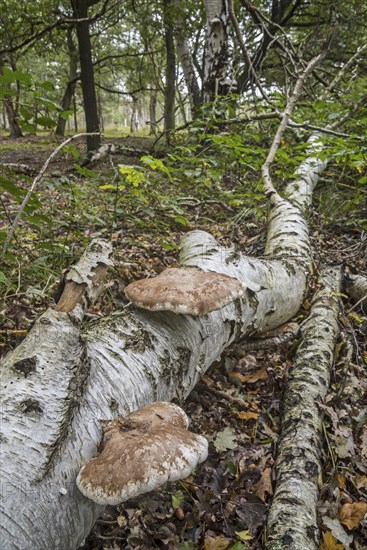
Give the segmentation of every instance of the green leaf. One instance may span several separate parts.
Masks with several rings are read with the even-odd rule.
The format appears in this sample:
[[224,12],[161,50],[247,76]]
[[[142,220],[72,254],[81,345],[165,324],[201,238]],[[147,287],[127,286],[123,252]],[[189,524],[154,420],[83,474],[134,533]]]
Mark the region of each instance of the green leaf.
[[30,110],[25,107],[21,106],[19,110],[19,111],[21,115],[25,120],[25,121],[29,121],[34,115],[34,113],[30,111]]
[[46,91],[53,92],[55,88],[53,82],[49,81],[45,81],[43,82],[37,83],[37,86]]
[[229,473],[234,476],[237,476],[238,470],[237,466],[233,461],[229,460],[226,463],[226,467]]
[[37,120],[38,124],[46,128],[53,128],[55,125],[56,127],[56,123],[51,117],[43,116],[39,116]]
[[46,215],[40,214],[36,214],[34,215],[30,215],[26,216],[27,221],[35,225],[37,225],[42,222],[45,223],[49,224],[47,225],[52,225],[52,220],[48,217]]
[[10,281],[2,271],[0,271],[0,284],[3,284],[8,286],[12,283]]
[[18,198],[22,197],[25,193],[24,190],[21,189],[17,186],[11,181],[4,177],[4,176],[0,175],[0,188],[12,195],[13,197]]
[[85,177],[95,178],[97,175],[97,173],[85,167],[83,167],[79,165],[74,165],[75,170],[81,175]]
[[64,147],[63,146],[62,150],[65,154],[70,153],[73,157],[76,161],[77,160],[80,158],[80,154],[77,148],[73,145],[68,145]]
[[254,538],[250,535],[248,530],[242,530],[244,531],[236,532],[236,534],[241,540],[245,541],[249,541],[253,539]]
[[52,101],[47,98],[35,94],[35,96],[34,96],[38,103],[48,108],[50,111],[55,112],[59,110],[58,104],[53,101]]
[[72,110],[66,110],[61,112],[60,111],[59,115],[61,118],[66,119],[70,116],[74,115]]
[[22,120],[20,120],[19,123],[22,129],[32,134],[36,133],[36,127],[35,125]]
[[176,491],[172,496],[172,507],[175,509],[180,507],[184,500],[184,495],[182,491]]
[[18,70],[13,72],[16,80],[24,84],[29,85],[32,83],[32,75],[26,72],[20,71]]
[[99,189],[105,190],[109,189],[116,190],[117,188],[118,187],[112,184],[106,184],[104,185],[99,186]]

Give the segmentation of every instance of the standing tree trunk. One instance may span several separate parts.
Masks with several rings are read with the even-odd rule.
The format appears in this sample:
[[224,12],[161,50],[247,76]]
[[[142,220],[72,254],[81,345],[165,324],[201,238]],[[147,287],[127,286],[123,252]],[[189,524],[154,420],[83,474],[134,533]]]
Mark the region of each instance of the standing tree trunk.
[[193,60],[185,34],[183,17],[179,12],[183,10],[182,0],[176,1],[176,13],[177,17],[176,30],[176,45],[178,58],[184,74],[185,81],[188,91],[192,118],[194,118],[196,113],[202,102],[201,99],[201,93],[195,70],[195,68]]
[[137,132],[138,128],[138,98],[134,96],[132,96],[132,106],[130,122],[130,133],[134,134],[133,133]]
[[9,132],[11,137],[19,138],[23,136],[22,130],[18,122],[16,110],[14,108],[13,103],[9,96],[5,95],[4,100],[4,104],[7,116],[9,127]]
[[206,103],[212,101],[219,95],[226,95],[230,89],[228,76],[229,55],[228,48],[229,26],[229,14],[227,0],[205,0],[206,20],[206,27],[207,31],[204,66],[203,99]]
[[93,133],[96,135],[87,135],[87,150],[88,156],[94,151],[99,148],[101,143],[98,112],[94,78],[94,71],[92,59],[92,53],[88,16],[88,7],[98,2],[91,0],[71,0],[72,5],[74,12],[74,16],[79,19],[86,19],[76,24],[78,43],[79,58],[81,75],[81,83],[83,96],[85,117],[86,121],[86,129],[87,133]]
[[[77,50],[73,38],[73,29],[68,26],[67,33],[67,38],[69,61],[69,74],[68,76],[69,80],[67,84],[61,103],[61,107],[62,111],[69,111],[71,107],[74,95],[76,85],[77,69]],[[59,115],[57,126],[55,131],[56,135],[61,136],[65,136],[66,117]]]
[[[5,89],[3,100],[3,103],[8,122],[10,136],[17,138],[23,136],[22,130],[17,119],[18,118],[18,114],[12,100],[12,94],[10,89],[10,85],[6,85],[5,88],[9,90],[9,94]],[[3,73],[2,67],[5,65],[0,59],[0,77]]]
[[150,90],[149,109],[149,119],[150,129],[149,134],[152,135],[156,135],[156,131],[157,125],[156,121],[157,119],[157,94],[156,90]]
[[175,128],[175,111],[174,113],[175,102],[176,63],[173,22],[173,4],[172,0],[163,0],[164,12],[164,26],[166,55],[166,79],[164,97],[164,129],[167,134]]

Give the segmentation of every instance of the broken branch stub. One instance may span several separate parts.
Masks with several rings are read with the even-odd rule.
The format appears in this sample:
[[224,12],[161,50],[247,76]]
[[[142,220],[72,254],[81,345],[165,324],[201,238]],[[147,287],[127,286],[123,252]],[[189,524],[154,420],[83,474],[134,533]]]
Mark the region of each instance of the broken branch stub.
[[77,478],[77,485],[84,495],[98,504],[107,505],[115,505],[142,494],[156,489],[168,481],[175,481],[187,477],[196,466],[207,458],[208,450],[208,442],[204,437],[187,431],[189,420],[183,410],[175,404],[166,402],[155,402],[125,417],[105,422],[103,428],[102,453],[82,468]]
[[153,311],[160,311],[165,310],[180,314],[185,314],[197,316],[202,316],[216,310],[220,309],[244,295],[246,287],[242,282],[235,278],[221,273],[201,271],[193,268],[168,268],[156,277],[148,279],[136,281],[126,287],[125,294],[132,303],[139,307]]
[[84,311],[91,303],[95,302],[102,289],[100,283],[105,276],[108,268],[112,263],[110,256],[112,252],[112,247],[110,243],[101,239],[94,239],[85,251],[77,264],[71,267],[64,277],[64,285],[62,293],[54,310],[67,313],[71,312],[77,304],[82,304]]

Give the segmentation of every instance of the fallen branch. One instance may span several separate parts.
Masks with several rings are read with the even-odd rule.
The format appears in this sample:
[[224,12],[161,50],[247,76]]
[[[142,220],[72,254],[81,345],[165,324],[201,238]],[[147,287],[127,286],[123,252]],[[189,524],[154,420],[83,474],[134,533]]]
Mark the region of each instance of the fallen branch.
[[266,550],[287,549],[317,550],[319,546],[319,530],[317,521],[316,508],[318,497],[318,480],[321,472],[320,453],[322,437],[322,419],[319,408],[324,402],[329,384],[335,346],[339,332],[338,325],[339,304],[335,294],[340,293],[341,277],[340,269],[335,268],[322,275],[323,287],[316,295],[308,318],[301,328],[303,341],[298,349],[285,391],[281,431],[276,464],[277,477],[275,493],[267,521]]
[[367,276],[353,275],[351,274],[346,276],[345,281],[346,292],[347,292],[355,303],[352,309],[353,309],[359,305],[367,311]]

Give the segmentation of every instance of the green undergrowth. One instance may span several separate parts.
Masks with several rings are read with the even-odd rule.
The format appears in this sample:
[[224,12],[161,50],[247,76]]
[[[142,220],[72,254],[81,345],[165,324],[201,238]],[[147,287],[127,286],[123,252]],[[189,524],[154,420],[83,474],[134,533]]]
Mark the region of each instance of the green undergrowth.
[[[62,154],[71,168],[65,168],[61,159],[54,170],[47,173],[29,200],[0,270],[0,294],[4,297],[31,287],[50,294],[62,269],[74,262],[93,237],[98,235],[108,237],[119,231],[128,236],[129,243],[154,242],[167,252],[176,254],[180,234],[195,228],[202,228],[220,234],[222,226],[262,227],[267,217],[267,205],[262,191],[261,166],[265,159],[277,121],[268,121],[267,126],[229,125],[219,131],[217,119],[214,124],[198,122],[171,136],[171,146],[162,153],[142,156],[131,164],[131,158],[114,156],[90,168],[82,167],[82,153],[78,144],[66,146]],[[359,143],[342,145],[339,138],[329,138],[322,153],[331,157],[324,181],[316,195],[316,206],[322,223],[335,223],[343,219],[347,224],[366,229],[365,209],[366,199],[366,149]],[[8,230],[33,179],[3,169],[0,177],[2,221],[0,227],[0,247],[4,244]],[[290,133],[283,139],[272,167],[272,179],[279,190],[294,177],[294,171],[306,155],[305,139]],[[52,144],[44,138],[27,145],[27,149],[52,148]],[[10,144],[14,151],[22,148],[22,139],[14,144],[14,139]],[[0,147],[10,146],[6,141]]]

